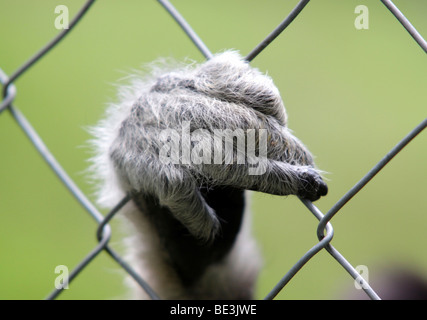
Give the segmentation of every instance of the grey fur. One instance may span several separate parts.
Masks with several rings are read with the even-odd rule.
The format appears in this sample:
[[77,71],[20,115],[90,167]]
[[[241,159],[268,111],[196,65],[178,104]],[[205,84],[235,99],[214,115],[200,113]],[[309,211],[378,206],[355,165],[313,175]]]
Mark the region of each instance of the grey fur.
[[[202,185],[213,189],[223,186],[245,190],[253,190],[276,195],[297,195],[314,201],[327,192],[327,188],[314,164],[312,155],[297,138],[293,136],[287,127],[287,119],[284,106],[278,90],[271,79],[250,66],[237,53],[228,51],[217,55],[209,61],[199,65],[180,68],[163,73],[156,71],[151,79],[135,79],[130,87],[122,89],[121,103],[109,107],[107,118],[94,130],[97,155],[93,160],[96,176],[102,180],[99,198],[102,205],[111,206],[125,193],[153,195],[157,200],[160,207],[168,208],[172,214],[188,231],[195,239],[208,245],[221,233],[221,225],[214,208],[208,204],[200,190]],[[159,160],[159,152],[165,142],[160,139],[161,133],[168,129],[181,130],[184,122],[190,123],[192,133],[199,128],[212,135],[201,141],[211,142],[214,131],[218,129],[238,130],[263,129],[267,131],[267,158],[260,165],[264,166],[263,174],[255,175],[248,174],[249,161],[243,164],[211,164],[165,163]],[[206,297],[207,288],[196,290],[194,286],[178,297]],[[237,241],[227,257],[223,268],[232,268],[231,254],[237,245],[251,240]],[[248,291],[253,284],[256,271],[252,271],[247,283]],[[207,271],[198,284],[206,282]],[[175,296],[163,290],[168,297]],[[210,279],[210,287],[216,279]],[[188,291],[200,293],[188,295]],[[156,250],[162,250],[158,243]],[[129,211],[139,211],[134,207]],[[162,291],[161,285],[156,289]],[[140,238],[140,242],[148,241]]]

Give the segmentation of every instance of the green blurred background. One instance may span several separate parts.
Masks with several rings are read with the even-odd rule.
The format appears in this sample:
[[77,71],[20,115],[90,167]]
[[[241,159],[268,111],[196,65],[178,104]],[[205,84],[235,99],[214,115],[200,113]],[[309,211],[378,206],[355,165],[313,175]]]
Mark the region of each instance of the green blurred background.
[[[317,166],[328,172],[329,195],[315,203],[324,213],[401,139],[426,116],[427,56],[380,1],[324,0],[311,1],[289,28],[253,61],[252,65],[271,75],[282,94],[289,117],[289,126],[316,156]],[[86,142],[90,137],[85,129],[100,120],[107,103],[116,97],[115,83],[129,72],[160,57],[187,58],[203,61],[203,57],[171,18],[155,0],[97,1],[77,27],[59,45],[16,81],[17,95],[14,103],[26,116],[67,172],[93,201],[93,186],[89,183],[85,172],[90,154]],[[65,265],[72,269],[96,246],[96,224],[47,167],[7,111],[0,116],[0,299],[44,299],[54,286],[55,266]],[[422,133],[332,219],[335,235],[332,244],[354,265],[368,265],[371,284],[385,266],[404,265],[427,277],[426,229],[427,223],[426,180],[427,176],[427,134]],[[245,55],[279,24],[298,1],[211,0],[207,1],[175,0],[174,4],[213,52],[233,48]],[[317,243],[316,231],[317,221],[297,198],[254,194],[252,203],[254,232],[264,255],[264,266],[258,283],[257,296],[262,298],[303,254]],[[71,19],[85,1],[74,0],[0,0],[0,67],[9,75],[59,32],[54,27],[56,5],[68,5]],[[279,295],[279,299],[324,299],[343,298],[342,291],[355,290],[351,277],[323,250],[305,266]],[[124,273],[107,254],[102,253],[71,284],[59,299],[119,299],[125,296]],[[423,35],[427,36],[427,2],[422,0],[395,0],[396,4]],[[364,3],[369,9],[369,30],[358,30],[354,27],[355,7]],[[116,219],[112,222],[113,234],[111,246],[122,253],[121,237],[124,233]]]

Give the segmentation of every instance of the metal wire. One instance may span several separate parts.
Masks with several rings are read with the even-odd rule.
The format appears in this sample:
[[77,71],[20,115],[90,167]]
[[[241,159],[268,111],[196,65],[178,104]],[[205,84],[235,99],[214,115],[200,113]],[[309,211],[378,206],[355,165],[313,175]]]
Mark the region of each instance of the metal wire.
[[[104,217],[90,201],[68,175],[49,150],[25,116],[12,104],[17,94],[14,82],[58,44],[77,24],[86,14],[96,0],[90,0],[83,5],[70,24],[68,29],[62,31],[43,48],[23,64],[9,77],[0,68],[0,81],[3,85],[3,99],[0,103],[0,113],[5,110],[9,110],[17,124],[21,128],[48,165],[73,196],[97,223],[96,235],[98,242],[96,246],[72,271],[69,278],[69,282],[76,278],[101,252],[105,251],[127,272],[152,299],[160,299],[153,290],[121,257],[108,246],[112,231],[108,224],[130,199],[129,195],[125,197]],[[372,299],[381,299],[378,295],[347,260],[331,244],[334,235],[334,231],[330,221],[339,211],[346,204],[411,141],[427,127],[427,119],[425,119],[412,130],[388,153],[324,215],[321,211],[308,200],[300,199],[303,203],[319,222],[316,230],[319,241],[302,256],[267,295],[264,299],[273,299],[306,264],[313,257],[322,250],[326,250],[353,278],[357,279],[368,296]],[[288,27],[307,5],[310,0],[301,0],[283,21],[245,57],[249,63]],[[180,26],[200,51],[209,60],[213,55],[208,48],[172,4],[166,0],[157,0]],[[397,7],[390,0],[381,0],[410,34],[423,50],[427,53],[427,43],[419,33]],[[46,299],[54,299],[62,292],[62,288],[53,290]]]
[[[89,8],[94,2],[94,0],[86,2],[69,25],[69,29],[65,29],[42,49],[21,66],[9,79],[6,74],[0,68],[0,82],[4,87],[3,93],[4,99],[0,105],[0,112],[8,108],[17,123],[52,170],[63,183],[69,191],[83,207],[102,228],[102,237],[98,237],[99,244],[91,252],[70,274],[69,283],[104,249],[120,266],[122,266],[147,293],[153,299],[158,299],[157,295],[141,277],[116,253],[107,245],[111,234],[111,229],[106,223],[115,215],[120,208],[129,201],[129,197],[125,197],[120,204],[109,213],[105,218],[87,198],[65,171],[49,150],[40,137],[22,113],[15,107],[12,104],[16,94],[16,90],[11,81],[15,80],[57,45],[77,24],[87,12]],[[56,289],[46,299],[51,299],[57,297],[62,291],[62,289]]]
[[199,50],[205,57],[207,59],[213,58],[213,54],[211,52],[191,27],[181,15],[169,1],[159,0],[158,1],[167,11],[174,19],[193,42]]
[[420,34],[410,22],[403,14],[393,2],[389,0],[381,0],[385,6],[389,9],[398,20],[410,34],[423,50],[427,53],[427,42]]
[[25,72],[38,61],[55,46],[64,39],[66,35],[72,31],[77,24],[86,13],[96,0],[89,0],[84,4],[80,10],[72,20],[69,25],[68,29],[65,29],[62,31],[55,37],[44,47],[32,57],[28,60],[7,79],[3,84],[4,85],[3,90],[3,94],[4,96],[10,83],[14,82],[17,78]]
[[318,226],[317,233],[318,237],[321,237],[324,228],[327,222],[329,222],[336,213],[354,196],[380,171],[412,140],[420,133],[424,130],[427,125],[427,119],[425,119],[409,133],[388,153],[353,187],[335,204],[321,220]]
[[262,41],[247,55],[245,59],[250,62],[263,50],[283,32],[294,20],[304,8],[310,0],[301,0],[297,5],[290,13],[271,33]]

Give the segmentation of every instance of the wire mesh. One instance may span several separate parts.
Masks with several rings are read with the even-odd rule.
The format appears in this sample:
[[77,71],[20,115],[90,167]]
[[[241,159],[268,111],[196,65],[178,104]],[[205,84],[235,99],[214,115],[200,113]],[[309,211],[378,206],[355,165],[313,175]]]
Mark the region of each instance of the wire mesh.
[[[3,99],[0,105],[0,114],[6,110],[11,114],[16,123],[20,127],[54,173],[88,214],[95,220],[98,225],[96,232],[98,243],[95,248],[81,260],[71,273],[68,282],[73,281],[80,273],[84,269],[98,257],[100,252],[106,252],[131,276],[152,299],[161,299],[154,291],[122,257],[109,246],[112,231],[108,224],[126,203],[131,199],[127,196],[104,217],[69,176],[47,147],[31,124],[13,103],[17,95],[17,91],[13,83],[21,77],[36,63],[45,57],[47,53],[55,48],[59,43],[63,41],[66,35],[75,28],[79,21],[85,17],[95,1],[91,0],[85,3],[71,22],[68,29],[63,30],[43,48],[17,69],[12,75],[8,77],[0,68],[0,81],[3,85]],[[330,221],[341,209],[350,200],[379,172],[413,139],[424,130],[427,125],[427,119],[425,119],[412,130],[393,148],[338,201],[331,208],[325,215],[313,204],[307,200],[301,199],[301,201],[319,222],[316,229],[318,242],[304,254],[265,297],[265,299],[273,299],[305,265],[310,259],[323,250],[327,251],[350,275],[354,279],[358,281],[370,299],[381,299],[370,285],[331,243],[334,233]],[[301,0],[283,21],[245,57],[250,62],[254,59],[276,39],[298,16],[308,4],[310,0]],[[213,55],[196,33],[174,6],[168,0],[157,0],[173,18],[193,42],[206,59],[210,59]],[[422,49],[427,53],[427,43],[420,34],[392,1],[381,0],[384,4],[409,33]],[[46,299],[54,299],[62,292],[63,288],[53,290]]]

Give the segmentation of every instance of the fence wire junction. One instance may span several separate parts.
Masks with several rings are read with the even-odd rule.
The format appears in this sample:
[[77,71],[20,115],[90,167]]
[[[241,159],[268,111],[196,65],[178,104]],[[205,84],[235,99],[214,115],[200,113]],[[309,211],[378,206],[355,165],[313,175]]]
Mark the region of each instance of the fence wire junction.
[[[84,257],[69,275],[68,282],[72,281],[103,251],[109,254],[147,293],[151,298],[156,300],[161,298],[154,291],[123,258],[110,247],[109,243],[112,233],[109,223],[126,203],[131,199],[127,195],[104,217],[74,182],[49,150],[31,124],[13,103],[17,93],[14,82],[23,75],[37,62],[41,59],[71,32],[94,4],[96,0],[89,0],[82,7],[70,23],[69,28],[62,31],[44,47],[9,76],[0,69],[0,81],[3,86],[3,99],[0,104],[0,115],[4,110],[10,112],[17,125],[22,129],[34,147],[38,151],[50,168],[89,215],[95,220],[98,225],[96,232],[98,243],[92,251]],[[326,250],[361,286],[370,299],[381,299],[370,285],[331,243],[334,231],[330,221],[346,203],[350,200],[413,139],[427,127],[427,119],[425,119],[414,128],[393,148],[334,205],[324,214],[309,200],[299,199],[319,221],[316,232],[319,241],[303,255],[266,296],[265,299],[274,299],[299,270],[313,257],[322,250]],[[310,0],[301,0],[283,21],[260,43],[246,56],[246,60],[250,62],[254,59],[289,26],[302,11]],[[175,20],[200,51],[209,60],[213,55],[189,24],[168,0],[157,0],[163,7]],[[427,43],[415,28],[396,6],[390,0],[380,0],[396,18],[423,50],[427,53]],[[60,288],[53,290],[46,299],[54,299],[64,290]]]

